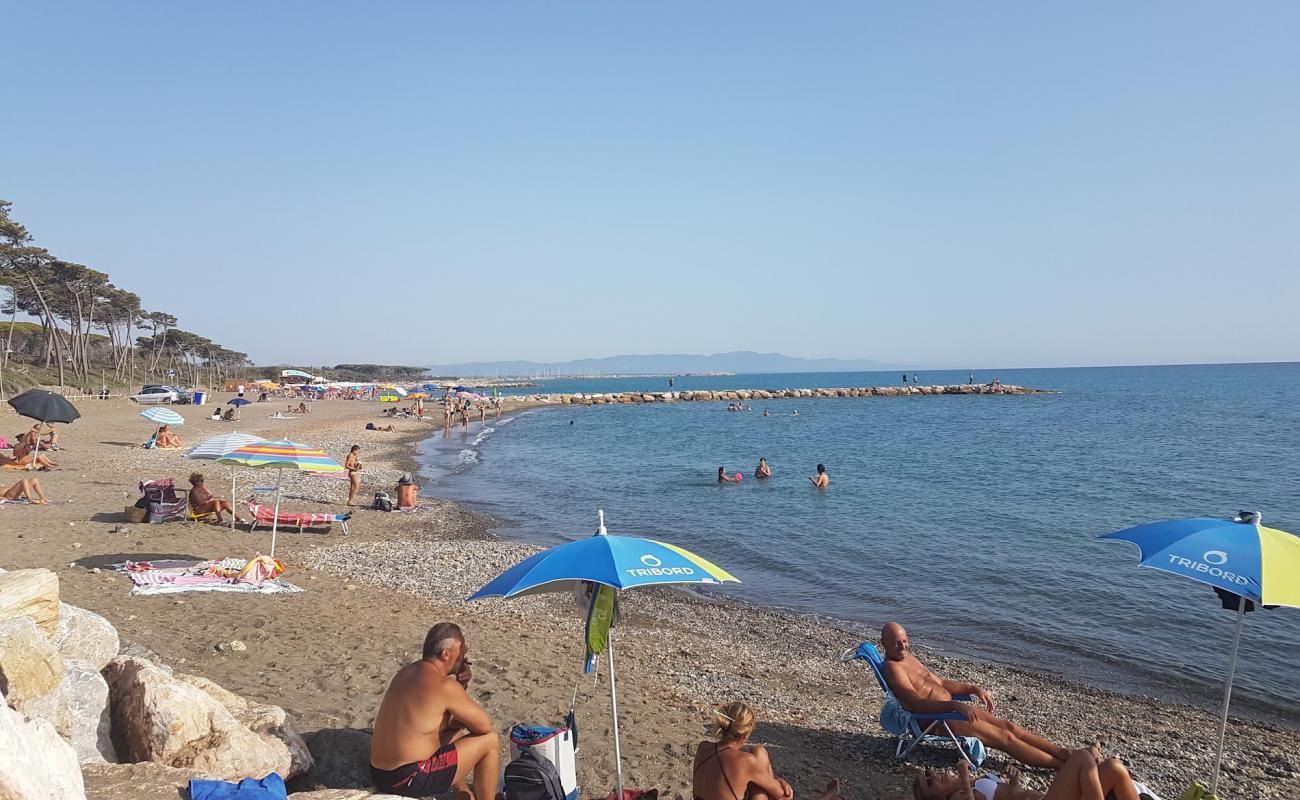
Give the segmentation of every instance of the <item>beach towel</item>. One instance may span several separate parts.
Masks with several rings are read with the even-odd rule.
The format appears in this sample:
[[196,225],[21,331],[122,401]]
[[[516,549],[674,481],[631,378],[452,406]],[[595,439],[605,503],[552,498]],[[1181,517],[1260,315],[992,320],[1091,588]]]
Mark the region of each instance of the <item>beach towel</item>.
[[[901,736],[914,724],[924,728],[926,724],[922,721],[914,721],[912,713],[903,709],[895,697],[891,694],[886,697],[881,710],[879,721],[883,729],[894,736]],[[977,738],[969,736],[957,737],[961,744],[962,749],[976,765],[982,763],[986,755],[986,747],[982,741]]]
[[149,595],[204,591],[270,594],[302,592],[301,588],[273,577],[284,572],[283,563],[259,555],[250,562],[239,558],[205,561],[173,560],[160,560],[149,562],[125,562],[113,565],[114,569],[126,574],[133,584],[132,595]]
[[262,779],[245,778],[237,784],[224,781],[202,780],[191,780],[189,789],[191,800],[287,800],[287,790],[283,780],[277,773],[273,772]]

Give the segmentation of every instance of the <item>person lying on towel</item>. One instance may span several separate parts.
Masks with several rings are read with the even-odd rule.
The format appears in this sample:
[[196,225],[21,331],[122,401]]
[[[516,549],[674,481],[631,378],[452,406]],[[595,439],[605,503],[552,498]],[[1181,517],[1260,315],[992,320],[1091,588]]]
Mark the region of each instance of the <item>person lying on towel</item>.
[[1132,780],[1126,768],[1117,758],[1100,760],[1100,752],[1095,745],[1093,750],[1074,750],[1052,782],[1046,794],[1019,786],[1019,772],[1014,768],[1008,769],[1005,780],[991,774],[972,779],[969,764],[963,759],[958,761],[956,770],[928,770],[913,779],[912,788],[915,800],[1066,800],[1145,800],[1154,796],[1145,786]]
[[431,628],[425,638],[421,659],[403,666],[389,684],[374,722],[370,758],[371,779],[378,791],[408,797],[430,797],[456,790],[470,795],[466,780],[473,773],[473,800],[491,800],[495,798],[500,768],[499,740],[490,716],[465,691],[471,677],[465,639],[459,625],[442,621]]
[[13,486],[5,487],[0,487],[0,502],[25,499],[34,504],[43,505],[48,503],[41,484],[37,478],[19,479]]
[[[904,709],[913,713],[959,713],[966,719],[950,721],[947,726],[958,736],[971,736],[980,739],[986,746],[1003,751],[1027,765],[1061,770],[1070,755],[1070,751],[995,715],[995,705],[989,693],[978,685],[939,679],[912,655],[906,631],[900,624],[891,621],[882,628],[881,638],[885,659],[883,671],[891,689]],[[963,694],[973,695],[983,706],[956,701],[952,697]]]

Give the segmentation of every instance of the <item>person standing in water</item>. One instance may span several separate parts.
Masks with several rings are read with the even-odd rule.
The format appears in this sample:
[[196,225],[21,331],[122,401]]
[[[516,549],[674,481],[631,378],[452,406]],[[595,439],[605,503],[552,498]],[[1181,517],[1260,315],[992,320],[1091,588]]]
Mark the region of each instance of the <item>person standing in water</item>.
[[761,479],[770,478],[772,474],[769,466],[765,458],[761,457],[755,470],[755,477]]
[[828,488],[829,478],[824,464],[819,463],[817,466],[817,475],[814,477],[810,476],[809,479],[817,488],[822,489]]
[[739,475],[733,476],[728,476],[725,471],[725,467],[721,466],[718,469],[718,483],[740,482],[740,478]]

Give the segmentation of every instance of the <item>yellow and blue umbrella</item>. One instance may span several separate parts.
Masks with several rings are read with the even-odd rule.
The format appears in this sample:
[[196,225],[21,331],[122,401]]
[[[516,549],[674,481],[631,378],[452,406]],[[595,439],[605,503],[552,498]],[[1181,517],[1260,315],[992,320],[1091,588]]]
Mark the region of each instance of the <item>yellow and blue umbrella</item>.
[[505,571],[468,598],[472,600],[488,597],[513,597],[585,587],[592,590],[587,619],[588,662],[603,649],[608,655],[616,770],[615,798],[622,798],[623,794],[613,638],[610,628],[616,618],[614,592],[641,586],[694,584],[713,585],[740,581],[724,569],[689,551],[667,543],[634,537],[607,535],[602,511],[598,511],[600,522],[596,535],[568,543],[537,553]]
[[274,557],[283,474],[285,470],[309,471],[318,473],[339,472],[343,470],[341,466],[322,451],[306,445],[286,440],[253,442],[234,450],[216,460],[220,463],[256,468],[268,468],[278,470],[272,529],[271,557]]
[[1142,525],[1107,534],[1100,538],[1133,542],[1140,548],[1140,565],[1194,579],[1236,597],[1236,626],[1221,712],[1221,723],[1211,793],[1216,795],[1228,713],[1243,619],[1248,603],[1300,607],[1300,537],[1260,524],[1260,513],[1243,511],[1233,520],[1206,518],[1171,520]]

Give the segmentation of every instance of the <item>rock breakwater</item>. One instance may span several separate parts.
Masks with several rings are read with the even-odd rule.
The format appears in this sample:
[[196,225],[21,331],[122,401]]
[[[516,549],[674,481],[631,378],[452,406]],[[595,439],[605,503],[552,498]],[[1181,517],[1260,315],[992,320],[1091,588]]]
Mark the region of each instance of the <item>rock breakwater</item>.
[[704,390],[654,392],[578,393],[524,395],[513,398],[519,402],[570,405],[593,405],[715,401],[742,402],[746,401],[814,398],[881,397],[951,395],[1012,395],[1053,394],[1053,391],[1012,385],[968,384],[945,385],[866,387]]

